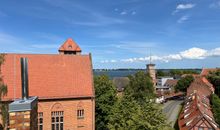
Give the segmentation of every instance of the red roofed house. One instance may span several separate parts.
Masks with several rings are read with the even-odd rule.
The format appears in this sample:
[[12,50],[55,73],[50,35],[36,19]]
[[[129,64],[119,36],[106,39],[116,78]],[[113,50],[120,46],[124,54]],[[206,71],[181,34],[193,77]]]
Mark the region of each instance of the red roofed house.
[[38,120],[39,118],[38,127],[39,130],[94,130],[95,126],[95,99],[93,81],[93,75],[92,66],[91,55],[81,55],[81,49],[72,39],[68,39],[59,49],[59,54],[5,54],[5,61],[1,69],[2,74],[4,82],[8,87],[8,93],[6,97],[4,97],[4,101],[13,101],[14,99],[21,98],[21,81],[20,58],[25,56],[28,60],[29,86],[29,96],[38,96],[39,100],[38,105]]
[[179,117],[178,122],[180,130],[219,130],[219,126],[218,125],[214,120],[214,118],[211,109],[209,97],[214,92],[213,90],[213,86],[203,77],[195,77],[195,79],[187,89],[187,95],[183,109]]

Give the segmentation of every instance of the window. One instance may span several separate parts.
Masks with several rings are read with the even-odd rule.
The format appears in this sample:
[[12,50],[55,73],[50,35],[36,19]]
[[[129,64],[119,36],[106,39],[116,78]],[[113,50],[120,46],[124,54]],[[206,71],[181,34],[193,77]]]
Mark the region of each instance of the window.
[[51,126],[52,130],[63,130],[63,124],[64,116],[63,118],[64,112],[62,111],[53,111],[55,112],[51,112]]
[[198,130],[204,130],[204,128],[200,127],[199,126]]
[[43,130],[43,112],[39,112],[38,115],[38,130]]
[[77,112],[77,118],[80,119],[84,118],[84,109],[78,109]]

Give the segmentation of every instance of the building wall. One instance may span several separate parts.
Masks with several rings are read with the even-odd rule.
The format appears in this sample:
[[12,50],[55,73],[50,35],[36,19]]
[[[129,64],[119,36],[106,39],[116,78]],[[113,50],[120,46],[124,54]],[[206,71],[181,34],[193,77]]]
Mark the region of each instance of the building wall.
[[[54,111],[64,111],[64,130],[94,130],[95,120],[95,103],[93,99],[82,99],[80,100],[73,100],[55,101],[39,101],[38,106],[38,112],[43,112],[43,129],[46,130],[50,130],[51,128],[51,112]],[[84,110],[84,118],[82,119],[78,119],[77,116],[77,109],[81,109],[83,108]]]

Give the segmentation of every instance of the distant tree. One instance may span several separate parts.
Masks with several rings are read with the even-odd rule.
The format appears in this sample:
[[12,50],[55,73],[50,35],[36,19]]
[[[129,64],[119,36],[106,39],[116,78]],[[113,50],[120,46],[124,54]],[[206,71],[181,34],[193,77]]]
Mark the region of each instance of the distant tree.
[[[2,114],[2,118],[3,124],[2,124],[3,126],[1,127],[5,128],[7,126],[5,126],[8,119],[8,106],[7,104],[2,102],[2,98],[7,95],[8,90],[7,88],[7,84],[6,86],[3,82],[1,71],[0,71],[0,107]],[[5,55],[4,54],[0,54],[0,70],[1,70],[1,67],[5,60],[4,57]]]
[[109,78],[109,77],[105,75],[103,75],[95,77],[94,81],[95,89],[96,100],[95,111],[96,121],[95,119],[96,125],[96,130],[108,130],[107,125],[109,121],[109,115],[111,114],[111,110],[113,107],[117,99],[116,96],[116,89],[112,82]]
[[145,101],[146,99],[150,99],[154,98],[155,94],[154,96],[154,89],[151,77],[147,74],[143,73],[145,72],[140,71],[135,74],[136,75],[129,76],[129,80],[130,80],[129,84],[125,89],[124,95],[130,96],[134,98],[134,100],[138,101],[139,102]]
[[173,77],[177,76],[181,76],[182,75],[182,71],[181,70],[174,69],[170,70],[170,72],[171,76],[175,76]]
[[187,89],[194,80],[194,77],[192,75],[188,75],[182,78],[178,81],[176,87],[175,85],[175,90],[178,91],[186,92],[187,90]]
[[219,110],[220,106],[220,99],[216,94],[212,94],[211,99],[211,104],[214,117],[216,122],[220,125],[220,108]]
[[167,76],[167,74],[161,70],[157,70],[156,76],[159,77]]
[[198,74],[198,71],[189,69],[174,69],[170,70],[170,76],[174,76],[175,77],[180,76],[184,74]]
[[218,71],[212,72],[207,76],[207,79],[212,83],[215,88],[215,92],[220,98],[220,70],[216,70]]

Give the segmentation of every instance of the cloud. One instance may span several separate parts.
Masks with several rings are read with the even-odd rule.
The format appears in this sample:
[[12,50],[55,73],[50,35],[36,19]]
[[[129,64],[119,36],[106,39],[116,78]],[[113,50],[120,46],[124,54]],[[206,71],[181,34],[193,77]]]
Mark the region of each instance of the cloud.
[[195,4],[194,4],[188,3],[190,4],[181,4],[177,5],[176,9],[179,10],[191,9],[191,8],[195,7]]
[[216,1],[218,2],[214,2],[209,5],[210,8],[220,8],[220,1]]
[[132,11],[131,15],[136,15],[136,11]]
[[[115,61],[114,63],[118,62],[131,63],[142,62],[146,62],[151,60],[152,61],[167,62],[181,60],[187,59],[190,60],[202,60],[211,57],[220,57],[220,47],[211,50],[207,50],[200,48],[194,47],[187,50],[183,51],[182,51],[176,54],[171,54],[163,56],[158,56],[156,55],[144,57],[134,58],[122,59],[119,61]],[[108,63],[113,63],[109,61],[108,61]],[[105,62],[100,62],[103,63],[107,63]]]
[[126,15],[127,13],[127,11],[123,11],[119,14],[122,15]]
[[189,17],[188,15],[185,15],[183,16],[177,20],[177,23],[182,23],[190,18]]
[[[94,8],[85,4],[81,4],[76,1],[68,1],[50,0],[45,0],[49,5],[60,8],[64,11],[66,12],[64,16],[63,15],[57,16],[52,15],[59,20],[61,19],[68,23],[69,24],[85,26],[105,26],[115,24],[122,24],[126,22],[126,21],[123,20],[118,18],[112,17],[107,15],[103,12],[98,11]],[[49,16],[50,16],[55,13],[53,12],[49,12]],[[116,7],[115,11],[119,10]],[[57,14],[59,14],[58,11]],[[44,15],[43,13],[42,15]]]
[[196,4],[189,3],[187,4],[178,4],[176,8],[172,13],[172,15],[174,15],[180,11],[181,10],[185,10],[194,8],[196,5]]
[[200,48],[194,48],[196,47],[192,48],[191,48],[185,51],[181,52],[180,53],[181,57],[187,59],[204,59],[207,52],[208,51]]

